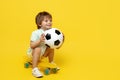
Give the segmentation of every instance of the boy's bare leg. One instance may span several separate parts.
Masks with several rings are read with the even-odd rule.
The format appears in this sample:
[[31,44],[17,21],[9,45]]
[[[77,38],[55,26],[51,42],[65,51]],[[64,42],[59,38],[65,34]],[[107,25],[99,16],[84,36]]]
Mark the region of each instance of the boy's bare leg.
[[32,55],[33,57],[32,62],[33,68],[37,67],[40,56],[40,48],[38,47],[34,49],[33,50]]
[[43,76],[43,75],[38,68],[39,67],[37,67],[40,56],[40,51],[42,50],[38,47],[34,49],[33,48],[32,57],[33,55],[32,64],[33,64],[32,75],[38,78],[44,77]]
[[[45,54],[42,56],[47,57],[48,57],[50,63],[51,63],[55,65],[56,65],[54,62],[54,49],[47,48]],[[58,70],[61,68],[57,67]]]
[[53,62],[54,56],[54,49],[50,49],[49,51],[48,58],[50,63]]
[[54,49],[47,48],[44,55],[42,56],[47,57],[48,57],[50,63],[51,61],[52,63],[54,56]]

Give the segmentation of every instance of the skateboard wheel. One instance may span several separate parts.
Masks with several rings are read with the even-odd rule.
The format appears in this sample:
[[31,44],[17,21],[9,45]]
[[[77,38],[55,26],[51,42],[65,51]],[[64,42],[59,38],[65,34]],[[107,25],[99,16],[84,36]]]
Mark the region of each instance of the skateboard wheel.
[[25,68],[29,68],[30,65],[27,61],[24,65]]
[[57,73],[57,68],[52,68],[54,69],[51,69],[53,73]]
[[44,73],[45,75],[49,75],[50,74],[50,70],[48,68],[46,69],[45,69]]

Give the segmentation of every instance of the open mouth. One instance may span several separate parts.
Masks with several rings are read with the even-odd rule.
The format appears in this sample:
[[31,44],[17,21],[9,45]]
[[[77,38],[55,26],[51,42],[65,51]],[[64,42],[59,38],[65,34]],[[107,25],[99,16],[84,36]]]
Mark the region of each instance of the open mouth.
[[48,25],[46,26],[50,26],[52,25]]

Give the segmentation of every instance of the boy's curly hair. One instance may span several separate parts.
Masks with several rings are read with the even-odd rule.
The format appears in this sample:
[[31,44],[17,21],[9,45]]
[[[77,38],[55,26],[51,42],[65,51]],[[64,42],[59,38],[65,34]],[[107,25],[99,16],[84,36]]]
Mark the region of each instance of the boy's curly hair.
[[52,15],[49,13],[45,11],[41,12],[39,12],[36,17],[35,19],[37,26],[38,30],[39,29],[41,28],[41,24],[44,19],[44,17],[46,17],[47,15],[47,17],[52,19]]

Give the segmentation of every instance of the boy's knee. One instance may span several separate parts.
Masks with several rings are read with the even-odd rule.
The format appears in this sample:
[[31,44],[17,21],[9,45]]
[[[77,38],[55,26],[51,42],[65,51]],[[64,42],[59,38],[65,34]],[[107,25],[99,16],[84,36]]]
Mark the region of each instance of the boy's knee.
[[35,53],[39,54],[41,50],[38,46],[37,48],[34,48],[33,53],[34,54]]
[[50,52],[54,52],[54,49],[50,49]]
[[47,51],[54,51],[54,49],[48,48],[47,47]]
[[38,51],[42,50],[39,48],[41,47],[37,47],[33,50]]

